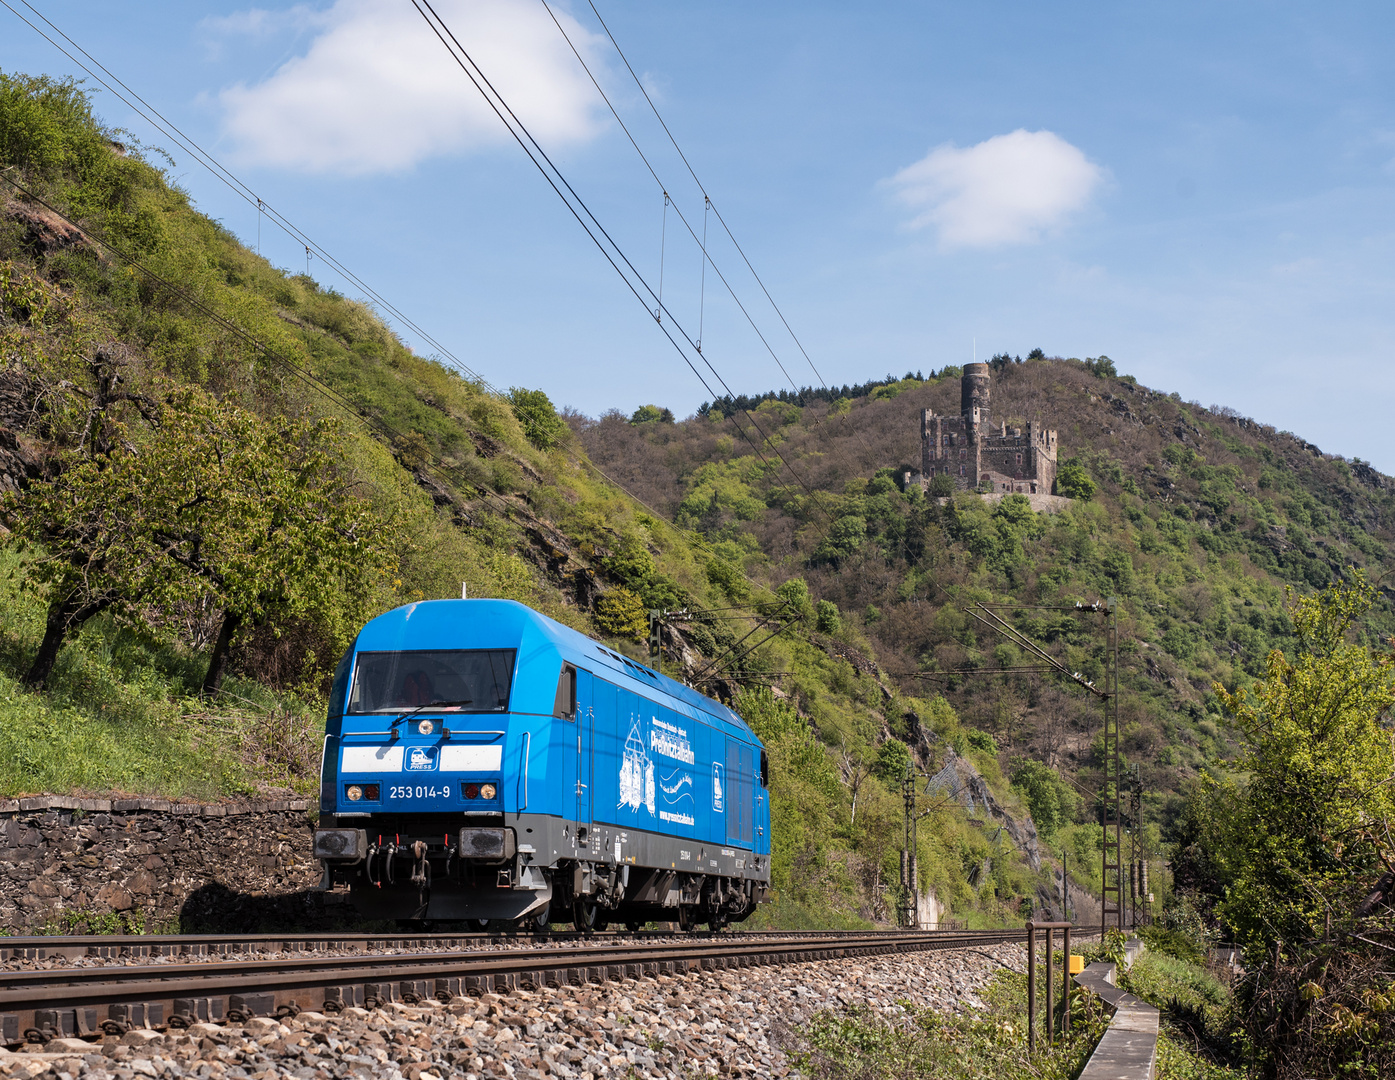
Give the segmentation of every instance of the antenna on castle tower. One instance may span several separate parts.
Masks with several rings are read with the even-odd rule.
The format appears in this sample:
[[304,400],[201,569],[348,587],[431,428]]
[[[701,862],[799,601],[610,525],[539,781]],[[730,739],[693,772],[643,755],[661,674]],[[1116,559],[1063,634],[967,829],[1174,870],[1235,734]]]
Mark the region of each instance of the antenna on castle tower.
[[976,363],[976,336],[972,338],[973,343],[972,350],[973,358],[973,362]]

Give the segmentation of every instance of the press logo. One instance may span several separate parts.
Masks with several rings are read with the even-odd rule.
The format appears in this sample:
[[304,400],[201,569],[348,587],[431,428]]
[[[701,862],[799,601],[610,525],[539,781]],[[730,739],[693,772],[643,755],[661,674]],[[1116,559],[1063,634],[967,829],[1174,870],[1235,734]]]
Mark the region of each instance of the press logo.
[[412,747],[409,751],[405,767],[406,771],[433,771],[437,769],[438,763],[437,747]]

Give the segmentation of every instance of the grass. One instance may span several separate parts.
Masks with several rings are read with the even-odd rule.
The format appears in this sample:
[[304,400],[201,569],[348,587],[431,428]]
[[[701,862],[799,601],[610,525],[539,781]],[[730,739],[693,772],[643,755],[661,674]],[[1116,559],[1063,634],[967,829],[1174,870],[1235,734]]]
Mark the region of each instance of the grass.
[[5,575],[21,561],[14,552],[0,548],[0,795],[12,797],[31,793],[150,794],[166,798],[205,799],[289,790],[310,795],[315,789],[322,722],[313,703],[273,693],[256,683],[230,679],[227,692],[212,705],[197,698],[204,661],[103,618],[94,619],[64,648],[46,694],[31,693],[19,682],[42,632],[43,602]]
[[1121,986],[1162,1011],[1159,1039],[1159,1076],[1165,1080],[1221,1080],[1245,1075],[1243,1071],[1233,1066],[1239,1049],[1229,1035],[1232,997],[1229,986],[1205,968],[1180,958],[1150,951],[1141,955],[1120,979]]
[[1074,1025],[1065,1040],[1047,1047],[1039,1039],[1036,1054],[1028,1053],[1026,1021],[1026,976],[1020,973],[1000,971],[984,996],[987,1007],[980,1012],[949,1016],[902,1001],[890,1016],[867,1009],[819,1013],[796,1033],[802,1044],[794,1054],[802,1072],[818,1080],[885,1080],[915,1077],[933,1077],[937,1080],[1069,1080],[1077,1074],[1104,1030],[1105,1020],[1101,1010],[1074,1011]]
[[[1079,1073],[1108,1024],[1100,1004],[1080,1006],[1087,996],[1073,994],[1073,1026],[1064,1041],[1048,1046],[1039,1039],[1035,1054],[1028,1053],[1026,1026],[1026,976],[1020,972],[999,972],[984,995],[986,1009],[950,1017],[903,1000],[890,1015],[865,1008],[819,1013],[795,1033],[799,1043],[792,1052],[801,1071],[816,1080],[907,1080],[920,1077],[948,1080],[1071,1080]],[[1203,969],[1174,958],[1144,954],[1125,978],[1131,991],[1162,1008],[1172,999],[1220,1020],[1229,1002],[1229,989]],[[1158,1048],[1158,1080],[1239,1080],[1245,1073],[1219,1062],[1188,1034],[1169,1022],[1160,1033]]]

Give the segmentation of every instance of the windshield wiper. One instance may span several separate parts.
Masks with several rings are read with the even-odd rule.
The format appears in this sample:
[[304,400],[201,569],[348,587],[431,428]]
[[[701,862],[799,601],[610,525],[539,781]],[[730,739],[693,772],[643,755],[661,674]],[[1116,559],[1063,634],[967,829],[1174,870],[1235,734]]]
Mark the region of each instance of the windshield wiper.
[[[474,703],[471,698],[451,701],[433,701],[418,707],[407,713],[395,718],[390,725],[390,736],[393,741],[400,737],[397,728],[397,724],[407,722],[413,717],[426,710],[438,708],[458,707]],[[442,730],[444,738],[449,739],[451,731],[443,724]]]

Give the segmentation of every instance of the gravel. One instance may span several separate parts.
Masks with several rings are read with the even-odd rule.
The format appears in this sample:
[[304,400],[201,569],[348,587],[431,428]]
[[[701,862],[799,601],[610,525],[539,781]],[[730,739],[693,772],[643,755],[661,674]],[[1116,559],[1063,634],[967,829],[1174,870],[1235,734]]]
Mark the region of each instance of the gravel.
[[864,1006],[890,1014],[902,1010],[901,1000],[946,1011],[980,1008],[982,991],[998,969],[1023,969],[1026,951],[1022,945],[1000,945],[889,957],[809,963],[633,980],[617,983],[455,999],[450,1003],[392,1004],[369,1011],[352,1007],[333,1017],[305,1011],[283,1022],[258,1017],[242,1025],[197,1024],[185,1031],[133,1031],[95,1043],[66,1039],[0,1054],[0,1077],[94,1080],[181,1077],[239,1080],[358,1078],[365,1080],[414,1080],[561,1077],[565,1080],[597,1080],[601,1077],[687,1078],[797,1076],[785,1052],[795,1027],[821,1010]]

